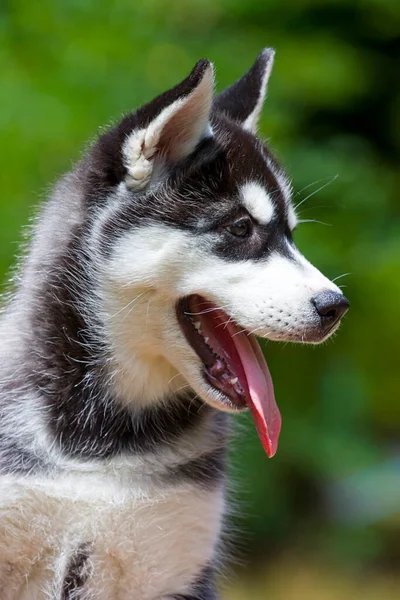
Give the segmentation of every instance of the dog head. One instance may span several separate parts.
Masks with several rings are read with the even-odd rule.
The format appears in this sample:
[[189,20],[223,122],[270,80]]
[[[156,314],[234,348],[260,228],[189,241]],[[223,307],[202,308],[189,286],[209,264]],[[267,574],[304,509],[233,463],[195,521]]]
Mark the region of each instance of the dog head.
[[88,211],[92,211],[91,245],[97,248],[96,274],[106,329],[115,362],[120,395],[129,400],[131,388],[136,394],[142,380],[141,393],[146,402],[161,399],[169,388],[188,385],[206,402],[225,411],[250,407],[268,455],[274,454],[281,423],[268,370],[253,334],[274,340],[320,343],[335,331],[349,304],[338,288],[305,259],[297,249],[292,236],[296,223],[289,181],[266,144],[255,135],[275,52],[265,49],[248,72],[229,88],[214,98],[213,66],[202,59],[184,81],[138,110],[100,138],[84,163]]

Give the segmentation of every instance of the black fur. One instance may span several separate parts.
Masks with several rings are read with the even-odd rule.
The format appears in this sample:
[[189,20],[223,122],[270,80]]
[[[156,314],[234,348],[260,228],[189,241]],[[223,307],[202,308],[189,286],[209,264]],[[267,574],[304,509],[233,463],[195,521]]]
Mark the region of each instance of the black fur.
[[210,62],[203,59],[198,62],[188,77],[173,88],[160,95],[150,102],[140,108],[134,113],[128,115],[115,127],[109,130],[99,138],[93,148],[89,160],[83,165],[86,172],[85,183],[85,196],[89,203],[97,204],[107,201],[107,194],[126,176],[126,170],[122,160],[122,147],[126,138],[133,130],[146,127],[165,107],[174,102],[189,95],[195,88],[202,78]]
[[197,426],[207,418],[212,409],[199,400],[193,400],[190,395],[182,396],[181,400],[172,399],[167,410],[164,406],[132,412],[122,407],[107,382],[104,364],[108,349],[99,345],[99,341],[93,337],[93,325],[85,321],[77,307],[79,297],[90,292],[91,282],[86,279],[78,234],[73,239],[63,262],[46,283],[43,306],[37,308],[32,320],[33,343],[29,349],[29,379],[32,386],[39,391],[47,407],[48,426],[59,448],[70,456],[86,458],[108,458],[122,452],[144,452],[153,450],[160,444],[171,443],[189,428]]
[[[215,137],[204,140],[189,158],[173,166],[165,185],[143,196],[131,192],[131,200],[122,204],[104,224],[102,230],[104,241],[103,252],[107,257],[114,241],[125,232],[141,225],[161,222],[172,227],[184,229],[201,238],[205,236],[210,250],[226,260],[265,260],[274,250],[290,259],[287,242],[292,243],[292,235],[287,222],[287,205],[273,171],[267,165],[266,156],[275,166],[276,162],[271,152],[251,134],[221,115],[214,115],[213,122]],[[274,203],[275,213],[274,219],[267,225],[255,223],[252,237],[244,239],[233,239],[225,227],[243,213],[239,192],[241,186],[249,180],[256,180],[268,193]],[[173,189],[174,200],[179,197],[180,201],[172,201],[169,196]]]
[[174,600],[218,600],[217,591],[215,585],[215,575],[214,570],[211,566],[207,566],[203,571],[201,575],[198,580],[194,583],[192,594],[183,596],[181,595],[174,597]]
[[[108,350],[104,340],[98,340],[93,331],[96,324],[87,322],[79,309],[79,299],[90,293],[93,283],[88,276],[86,261],[90,262],[90,257],[86,255],[83,240],[87,237],[89,224],[75,230],[68,245],[65,249],[51,275],[47,276],[41,291],[41,301],[32,313],[30,322],[31,342],[26,350],[26,358],[23,369],[13,380],[14,393],[18,395],[18,389],[24,389],[27,383],[40,395],[46,407],[46,423],[56,446],[66,455],[77,458],[92,459],[109,458],[123,452],[138,453],[149,452],[161,445],[176,442],[183,433],[212,419],[216,421],[218,429],[216,436],[223,440],[226,429],[226,415],[218,413],[198,399],[193,400],[191,393],[171,400],[167,408],[161,406],[132,412],[122,406],[110,388],[104,368]],[[32,454],[21,452],[16,463],[15,445],[8,434],[8,447],[0,464],[6,470],[13,464],[19,471],[32,474],[42,468],[51,468]],[[192,470],[185,465],[175,473],[176,477],[191,479],[209,485],[212,478],[217,479],[219,456],[210,455],[210,460],[194,461]]]
[[88,560],[89,560],[91,544],[87,543],[81,545],[71,556],[68,563],[62,589],[61,600],[83,600],[84,594],[83,586],[84,586],[89,576]]
[[203,454],[197,458],[169,469],[167,477],[167,481],[179,482],[183,480],[192,482],[202,487],[211,488],[220,483],[225,478],[226,464],[226,458],[225,437],[223,434],[221,447],[215,450]]
[[[37,344],[31,346],[31,364],[36,366],[30,374],[31,384],[39,390],[48,408],[48,425],[60,449],[70,456],[90,458],[107,458],[123,452],[144,452],[153,450],[160,444],[171,443],[189,428],[193,428],[205,420],[212,409],[199,400],[194,400],[188,395],[172,400],[167,410],[164,406],[132,412],[120,405],[105,381],[102,369],[104,355],[92,353],[92,348],[96,347],[97,340],[91,340],[91,330],[76,308],[76,298],[71,292],[72,285],[63,287],[62,302],[50,295],[56,283],[49,281],[48,297],[43,314],[37,313],[34,324]],[[52,340],[47,354],[43,352],[43,339]]]
[[217,96],[214,101],[214,107],[225,114],[234,121],[241,124],[246,120],[256,107],[258,101],[263,92],[264,76],[267,68],[274,55],[272,49],[265,49],[260,53],[251,69],[237,81]]

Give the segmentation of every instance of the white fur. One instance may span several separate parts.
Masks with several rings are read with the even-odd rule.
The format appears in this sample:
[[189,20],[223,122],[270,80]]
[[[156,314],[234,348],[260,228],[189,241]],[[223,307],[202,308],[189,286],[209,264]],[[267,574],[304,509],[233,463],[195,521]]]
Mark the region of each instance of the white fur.
[[298,219],[295,210],[292,205],[288,205],[288,222],[290,230],[293,231],[296,227],[298,223]]
[[291,201],[292,199],[292,186],[290,181],[285,172],[275,166],[268,156],[265,156],[267,163],[268,167],[273,173],[280,188],[280,190],[286,202],[287,208],[287,212],[288,224],[291,231],[292,231],[297,227],[298,219],[295,210]]
[[282,193],[288,205],[289,213],[292,212],[294,215],[294,210],[291,204],[292,192],[292,188],[291,183],[286,174],[281,170],[274,167],[270,161],[268,161],[268,167],[272,170],[279,185]]
[[142,129],[131,134],[127,139],[123,147],[123,153],[125,160],[125,164],[128,173],[126,183],[129,188],[139,191],[145,188],[148,184],[152,175],[153,167],[151,160],[155,150],[154,146],[149,148],[145,146],[146,134],[146,130]]
[[249,115],[243,123],[243,127],[253,133],[257,133],[257,127],[259,118],[265,99],[267,91],[267,86],[270,75],[272,70],[274,59],[275,53],[273,49],[266,49],[264,52],[267,59],[265,65],[265,69],[258,99],[255,107],[253,111]]
[[154,487],[149,479],[148,485],[133,478],[129,487],[116,485],[112,477],[100,472],[92,474],[78,472],[58,477],[56,482],[46,481],[44,486],[40,481],[0,478],[0,486],[4,489],[7,485],[7,496],[0,496],[0,600],[53,600],[61,597],[61,587],[68,559],[78,547],[92,541],[88,569],[90,574],[85,587],[85,598],[130,600],[134,597],[143,600],[160,600],[171,595],[187,594],[193,579],[201,568],[208,563],[217,543],[223,509],[222,491],[207,491],[184,485]]
[[206,69],[200,82],[197,86],[187,97],[181,98],[164,108],[156,118],[144,129],[133,131],[124,143],[122,151],[127,172],[126,184],[131,189],[138,191],[143,190],[149,183],[153,174],[156,159],[161,152],[161,158],[167,158],[172,161],[180,159],[190,154],[201,139],[206,136],[210,135],[211,129],[209,122],[212,100],[214,82],[212,65],[210,64]]
[[255,220],[262,224],[267,224],[274,218],[274,206],[270,197],[262,186],[255,182],[249,182],[242,186],[240,191],[242,200],[244,205]]
[[[131,400],[129,392],[133,381],[143,391],[142,402],[153,402],[167,393],[188,384],[204,399],[214,405],[220,396],[204,380],[201,374],[202,365],[197,355],[187,342],[177,323],[174,305],[178,298],[195,293],[200,294],[222,307],[244,329],[274,340],[308,341],[310,328],[319,324],[319,318],[311,302],[314,296],[324,290],[340,291],[294,248],[288,247],[291,259],[272,254],[266,261],[225,261],[209,252],[207,239],[200,246],[197,236],[162,225],[153,225],[124,236],[120,241],[110,262],[105,269],[101,283],[102,301],[105,311],[109,341],[116,350],[115,361],[116,383],[119,392],[128,404]],[[143,331],[142,336],[131,337],[133,331]],[[133,256],[142,256],[142,261],[133,260]]]

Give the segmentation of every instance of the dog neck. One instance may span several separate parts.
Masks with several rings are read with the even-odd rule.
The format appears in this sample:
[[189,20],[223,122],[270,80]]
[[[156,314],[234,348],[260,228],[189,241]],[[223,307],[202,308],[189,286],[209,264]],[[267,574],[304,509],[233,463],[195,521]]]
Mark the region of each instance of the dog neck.
[[[165,308],[162,298],[156,298],[151,290],[139,288],[130,291],[133,302],[111,290],[101,289],[87,244],[86,220],[75,175],[64,180],[38,220],[30,251],[22,268],[14,298],[8,305],[0,323],[2,342],[0,373],[0,398],[11,407],[4,412],[12,416],[13,429],[19,428],[35,438],[40,427],[41,439],[49,440],[43,444],[60,449],[62,455],[91,458],[111,457],[122,453],[150,451],[160,444],[179,443],[179,435],[190,430],[213,431],[213,423],[225,421],[225,415],[206,405],[198,398],[168,360],[160,340],[159,327]],[[36,418],[28,422],[25,415],[30,406]],[[63,198],[68,194],[69,204],[60,202],[60,193]]]
[[128,291],[115,290],[112,286],[103,286],[101,293],[104,323],[102,336],[107,339],[110,355],[108,368],[118,402],[134,411],[147,407],[153,407],[163,403],[165,399],[187,392],[191,393],[189,386],[183,377],[166,357],[166,349],[162,337],[160,322],[164,319],[166,300],[156,294],[153,289],[139,286]]

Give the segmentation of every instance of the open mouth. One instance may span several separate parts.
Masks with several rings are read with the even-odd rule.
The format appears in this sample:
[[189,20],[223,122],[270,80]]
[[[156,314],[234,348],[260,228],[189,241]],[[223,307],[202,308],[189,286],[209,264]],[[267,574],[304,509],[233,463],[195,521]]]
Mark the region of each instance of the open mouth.
[[177,305],[177,317],[187,340],[203,363],[203,373],[206,380],[219,394],[221,408],[231,410],[250,409],[260,440],[268,456],[272,457],[276,452],[281,425],[281,417],[275,399],[271,375],[255,336],[239,327],[223,310],[199,295],[194,294],[179,301]]

